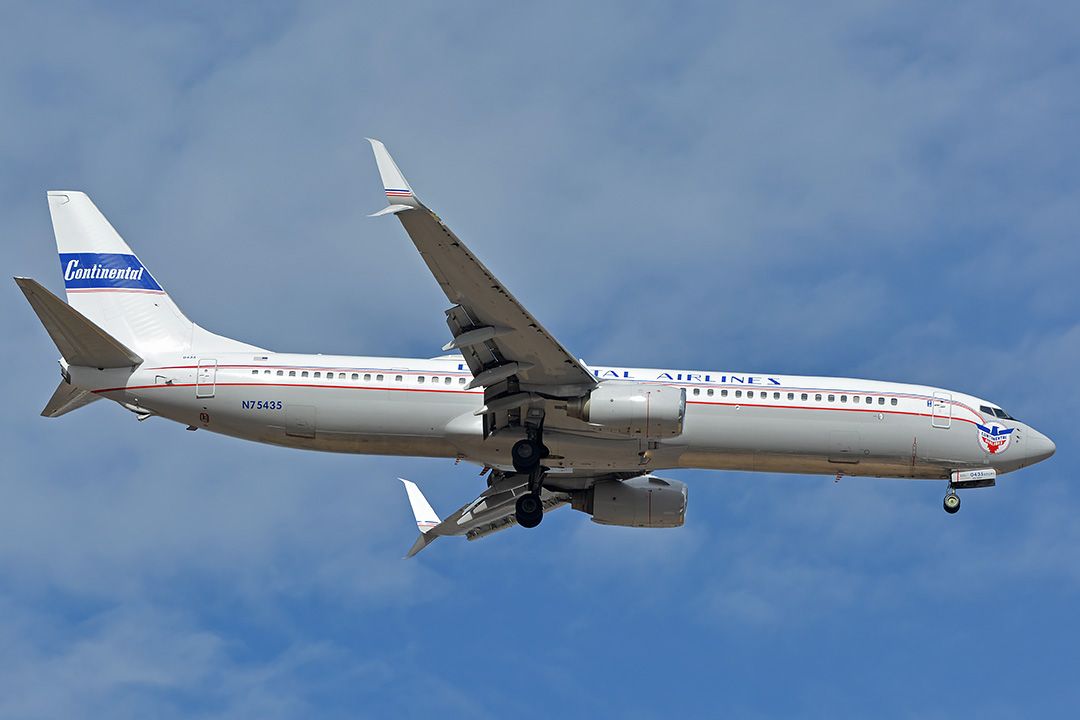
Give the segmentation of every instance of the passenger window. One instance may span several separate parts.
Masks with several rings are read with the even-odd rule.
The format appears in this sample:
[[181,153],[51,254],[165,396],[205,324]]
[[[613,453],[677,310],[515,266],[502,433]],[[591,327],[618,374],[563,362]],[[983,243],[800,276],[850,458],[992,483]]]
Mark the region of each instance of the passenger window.
[[883,397],[879,397],[878,400],[878,404],[880,405],[884,405],[885,403],[885,398]]
[[727,397],[728,395],[728,390],[726,389],[722,389],[721,392],[721,396],[723,397]]
[[403,380],[403,376],[401,375],[396,375],[395,378],[395,382],[402,382]]
[[707,396],[708,396],[712,397],[714,394],[714,389],[711,388],[707,390]]
[[754,397],[754,393],[751,389],[751,391],[747,391],[747,398],[752,398]]
[[320,378],[321,376],[320,372],[318,371],[317,371],[313,373],[313,377],[316,378]]
[[787,398],[789,401],[793,401],[795,397],[795,394],[793,393],[789,393],[787,394]]
[[463,385],[466,384],[466,378],[462,377],[463,378],[459,378],[459,385]]
[[301,374],[302,377],[307,377],[309,376],[309,372],[307,371],[302,371]]
[[808,399],[808,394],[806,393],[802,393],[801,396],[801,400],[803,401],[807,401]]
[[432,383],[438,383],[439,378],[437,377],[432,377],[431,380]]
[[742,391],[740,390],[736,390],[735,393],[735,397],[737,398],[741,398],[742,396]]
[[693,391],[693,395],[697,396],[700,395],[700,389],[696,388],[694,388]]
[[842,403],[846,403],[848,399],[848,396],[844,395],[840,395],[840,400]]
[[873,399],[869,396],[865,398],[865,403],[869,405],[873,403]]
[[815,394],[815,401],[819,401],[819,403],[822,399],[822,394]]
[[452,378],[448,377],[447,377],[445,378],[444,379],[444,385],[450,385],[452,382]]
[[828,397],[828,401],[831,402],[835,402],[835,395],[831,394],[829,394]]
[[891,400],[891,404],[892,406],[896,406],[898,403],[897,398],[892,398]]
[[369,382],[371,379],[371,374],[369,373],[365,373],[363,378],[365,382]]
[[256,369],[252,370],[252,372],[253,375],[258,375],[259,373],[260,372]]
[[284,372],[283,370],[278,370],[276,373],[277,376],[283,376]]
[[423,376],[418,376],[417,381],[422,384],[423,383],[425,382],[425,377]]
[[269,375],[271,371],[267,369],[263,371],[264,374]]
[[781,396],[779,392],[774,392],[774,400],[779,400]]
[[294,370],[292,370],[288,372],[289,377],[295,377],[296,375],[296,371]]
[[376,380],[377,382],[381,382],[384,380],[384,376],[382,374],[378,374],[377,376],[376,374]]

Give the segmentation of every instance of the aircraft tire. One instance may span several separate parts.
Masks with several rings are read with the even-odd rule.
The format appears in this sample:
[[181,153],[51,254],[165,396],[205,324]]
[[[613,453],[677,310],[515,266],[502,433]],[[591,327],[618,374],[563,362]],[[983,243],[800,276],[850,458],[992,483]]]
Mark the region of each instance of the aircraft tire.
[[544,515],[542,502],[538,493],[529,493],[518,498],[515,507],[515,518],[520,526],[527,528],[532,528],[538,526],[542,520]]
[[527,439],[523,439],[515,443],[511,450],[513,466],[517,472],[524,474],[528,474],[539,465],[543,457],[547,454],[546,449],[543,445],[532,440]]
[[943,500],[943,507],[946,512],[950,514],[954,514],[958,512],[960,508],[960,499],[958,495],[954,493],[948,493]]

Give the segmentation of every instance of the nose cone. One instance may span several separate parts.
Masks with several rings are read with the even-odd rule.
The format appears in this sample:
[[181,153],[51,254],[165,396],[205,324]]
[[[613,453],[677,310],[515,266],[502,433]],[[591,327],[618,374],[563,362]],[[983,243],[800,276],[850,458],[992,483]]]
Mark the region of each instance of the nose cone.
[[1032,464],[1048,459],[1056,452],[1056,445],[1050,438],[1035,430],[1029,428],[1024,439],[1025,446],[1024,453]]

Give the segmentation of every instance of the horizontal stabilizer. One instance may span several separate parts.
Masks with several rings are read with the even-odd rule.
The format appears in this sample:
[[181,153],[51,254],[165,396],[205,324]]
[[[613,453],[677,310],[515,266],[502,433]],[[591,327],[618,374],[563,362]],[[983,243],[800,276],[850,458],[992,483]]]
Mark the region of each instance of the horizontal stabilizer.
[[15,281],[21,289],[63,357],[69,364],[89,367],[106,368],[132,367],[141,363],[142,358],[33,279],[16,276]]
[[55,418],[71,412],[100,399],[100,396],[89,391],[78,388],[63,379],[40,414],[44,417]]

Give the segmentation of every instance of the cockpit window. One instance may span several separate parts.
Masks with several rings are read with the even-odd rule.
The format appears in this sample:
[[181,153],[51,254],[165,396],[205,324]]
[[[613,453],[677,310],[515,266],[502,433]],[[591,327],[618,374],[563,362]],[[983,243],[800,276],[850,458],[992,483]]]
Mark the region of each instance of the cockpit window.
[[1016,420],[1000,408],[983,405],[979,408],[981,412],[992,417],[1010,420]]

